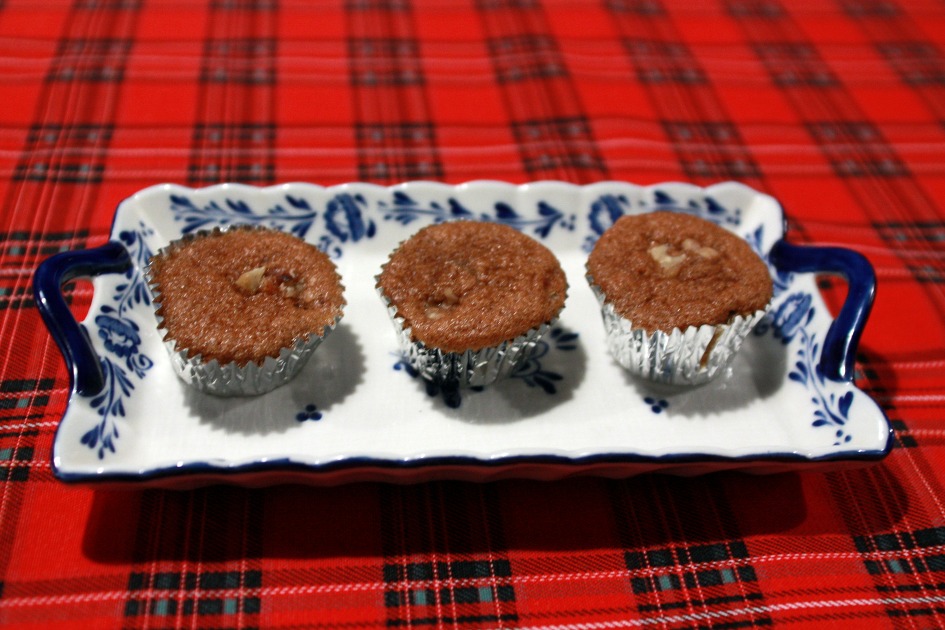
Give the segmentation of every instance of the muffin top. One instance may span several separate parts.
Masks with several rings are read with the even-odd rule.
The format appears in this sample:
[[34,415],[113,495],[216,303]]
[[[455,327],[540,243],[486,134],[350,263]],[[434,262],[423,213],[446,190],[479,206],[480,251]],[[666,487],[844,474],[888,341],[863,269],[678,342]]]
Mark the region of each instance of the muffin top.
[[772,296],[772,282],[767,266],[742,238],[706,220],[683,213],[662,211],[622,217],[600,237],[588,259],[587,270],[591,282],[598,286],[619,315],[631,321],[635,328],[668,332],[675,328],[726,323],[735,315],[746,315],[766,307]]
[[404,328],[410,328],[412,339],[446,352],[459,352],[496,346],[554,319],[563,307],[567,289],[566,277],[553,253],[536,241],[510,227],[494,223],[459,221],[439,224],[423,228],[395,250],[379,275],[377,286],[405,320]]
[[333,263],[322,251],[294,236],[268,228],[233,228],[228,230],[201,233],[192,238],[175,242],[151,259],[149,274],[158,294],[158,310],[165,339],[177,341],[177,350],[188,350],[190,356],[201,355],[204,361],[217,360],[222,364],[233,362],[243,365],[279,355],[280,350],[312,334],[320,335],[341,316],[344,303],[343,288]]

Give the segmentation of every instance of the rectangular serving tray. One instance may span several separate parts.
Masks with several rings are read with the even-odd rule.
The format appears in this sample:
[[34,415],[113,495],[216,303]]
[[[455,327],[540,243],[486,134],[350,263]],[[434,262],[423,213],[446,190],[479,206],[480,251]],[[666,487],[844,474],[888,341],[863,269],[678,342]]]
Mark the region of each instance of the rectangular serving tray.
[[[872,298],[872,268],[857,257],[841,271],[850,280],[851,296],[837,320],[832,319],[815,285],[816,266],[836,253],[784,244],[784,215],[777,200],[734,182],[703,188],[676,182],[643,187],[617,181],[580,186],[553,181],[522,185],[480,180],[457,186],[415,181],[391,187],[357,183],[326,187],[299,182],[264,188],[229,183],[197,190],[169,184],[148,188],[119,204],[109,243],[98,249],[61,255],[45,262],[36,276],[37,302],[74,375],[75,388],[54,439],[54,474],[65,482],[126,483],[181,487],[220,482],[257,486],[285,482],[328,484],[366,480],[410,482],[444,478],[483,481],[511,477],[554,479],[580,474],[621,477],[654,470],[687,475],[727,469],[767,472],[860,465],[879,460],[889,452],[892,432],[883,410],[851,381],[852,356]],[[339,266],[348,303],[343,320],[296,379],[271,393],[252,398],[218,398],[194,391],[172,372],[142,274],[151,254],[184,234],[219,226],[248,223],[270,226],[296,234],[327,252]],[[658,210],[686,212],[704,217],[744,237],[770,263],[776,293],[768,318],[759,325],[724,376],[694,389],[660,386],[631,377],[607,355],[598,305],[584,277],[584,264],[595,239],[622,214]],[[569,279],[569,295],[560,319],[525,366],[507,380],[481,390],[442,391],[411,374],[398,354],[394,329],[375,290],[375,276],[393,248],[425,224],[456,219],[495,221],[510,225],[546,244],[558,257]],[[63,313],[51,307],[63,278],[94,275],[94,299],[77,336]]]

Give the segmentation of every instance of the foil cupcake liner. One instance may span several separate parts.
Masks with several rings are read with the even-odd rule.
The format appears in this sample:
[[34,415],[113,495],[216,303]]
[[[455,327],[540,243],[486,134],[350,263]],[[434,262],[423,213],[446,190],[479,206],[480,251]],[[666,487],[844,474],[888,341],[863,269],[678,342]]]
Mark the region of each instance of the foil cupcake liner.
[[[202,392],[223,397],[259,395],[273,390],[291,381],[303,368],[315,350],[341,320],[341,314],[319,333],[315,332],[296,340],[291,347],[282,348],[278,356],[266,356],[261,363],[251,361],[242,366],[237,362],[220,363],[216,358],[206,362],[200,354],[191,355],[190,349],[179,347],[176,340],[168,337],[165,329],[163,342],[171,360],[172,369],[184,382]],[[157,257],[192,240],[232,229],[257,229],[251,226],[227,226],[185,235],[158,251]],[[143,273],[150,290],[155,311],[159,310],[161,302],[160,285],[153,280],[150,264]],[[163,319],[156,315],[159,327]]]
[[670,332],[657,331],[649,332],[641,328],[635,328],[630,320],[617,313],[600,288],[588,277],[588,281],[600,305],[608,350],[615,360],[631,373],[658,383],[673,385],[699,385],[714,379],[728,366],[753,328],[763,317],[766,311],[762,309],[746,316],[738,315],[725,324],[674,329]]
[[518,336],[494,346],[457,352],[450,352],[428,346],[420,341],[412,340],[412,329],[406,326],[406,320],[398,314],[397,307],[391,303],[381,288],[377,286],[377,291],[385,305],[389,316],[394,326],[399,345],[402,351],[404,360],[426,380],[438,383],[447,383],[463,388],[484,386],[509,376],[531,356],[539,340],[550,330],[557,318],[533,328]]
[[326,328],[321,336],[312,334],[306,339],[297,341],[292,347],[282,349],[278,357],[266,357],[262,363],[249,362],[241,367],[237,362],[220,363],[216,360],[205,362],[200,355],[190,356],[187,349],[177,349],[175,340],[165,340],[164,344],[170,356],[173,369],[182,380],[202,392],[218,396],[253,396],[269,392],[291,381],[306,364],[314,351],[335,326],[340,318],[336,318],[335,324]]

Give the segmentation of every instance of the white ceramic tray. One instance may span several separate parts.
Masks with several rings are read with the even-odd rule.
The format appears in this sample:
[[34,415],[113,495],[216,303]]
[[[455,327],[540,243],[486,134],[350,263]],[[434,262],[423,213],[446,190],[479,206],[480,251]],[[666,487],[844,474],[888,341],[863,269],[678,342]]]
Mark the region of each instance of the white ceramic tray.
[[[858,464],[878,460],[890,451],[891,430],[882,410],[850,381],[854,352],[872,300],[873,274],[866,260],[847,250],[791,247],[782,240],[784,217],[777,201],[734,182],[704,189],[676,182],[644,187],[616,182],[579,186],[550,181],[521,185],[480,181],[454,186],[420,181],[388,187],[357,183],[325,188],[299,182],[260,189],[231,183],[197,190],[167,184],[148,188],[119,204],[109,243],[100,248],[59,255],[41,265],[35,281],[38,304],[73,373],[74,392],[54,440],[54,472],[60,480],[188,486],[219,481],[255,485],[283,482],[338,483],[357,480],[418,481],[437,478],[485,480],[507,477],[551,479],[577,474],[624,476],[655,470],[691,474],[733,468],[764,472]],[[348,304],[343,320],[299,376],[288,385],[260,397],[222,399],[195,392],[175,376],[158,333],[142,271],[151,253],[186,232],[236,223],[264,224],[295,233],[332,255],[343,277]],[[598,306],[584,278],[584,263],[595,238],[621,214],[667,209],[701,215],[745,237],[771,264],[776,296],[768,319],[751,335],[728,373],[704,387],[671,390],[629,377],[606,353]],[[458,218],[503,222],[541,240],[557,254],[569,278],[569,296],[559,322],[528,364],[508,380],[484,390],[440,391],[413,375],[399,360],[393,327],[374,288],[374,278],[392,248],[425,224]],[[94,298],[86,320],[78,326],[62,299],[59,284],[82,274],[94,276]],[[837,321],[832,320],[816,288],[814,271],[839,272],[850,280],[850,295]]]

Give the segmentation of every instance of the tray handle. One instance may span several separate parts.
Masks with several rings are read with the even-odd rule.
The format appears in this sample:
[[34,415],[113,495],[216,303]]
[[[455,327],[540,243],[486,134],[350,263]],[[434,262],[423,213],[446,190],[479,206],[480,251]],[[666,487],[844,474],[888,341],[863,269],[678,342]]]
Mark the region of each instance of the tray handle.
[[69,308],[61,289],[64,283],[79,277],[91,277],[107,273],[125,272],[132,267],[132,260],[126,248],[120,242],[110,241],[96,248],[59,253],[43,261],[36,270],[33,283],[35,302],[44,322],[62,353],[71,375],[73,391],[82,396],[92,396],[102,391],[105,384],[100,360],[91,342],[87,329],[78,322]]
[[821,373],[827,378],[838,381],[852,381],[854,372],[855,353],[875,297],[876,279],[873,267],[863,255],[853,250],[835,247],[799,246],[781,240],[774,245],[770,253],[770,260],[779,270],[789,272],[817,272],[837,275],[844,278],[848,285],[847,295],[838,315],[829,328],[825,336],[820,363]]

